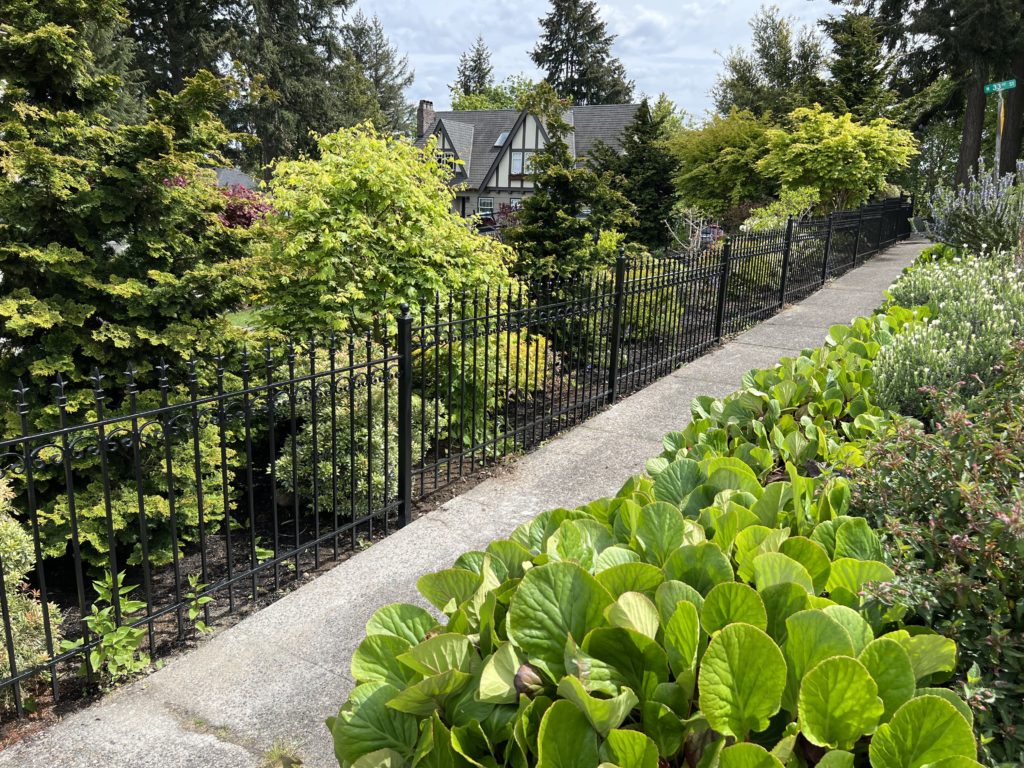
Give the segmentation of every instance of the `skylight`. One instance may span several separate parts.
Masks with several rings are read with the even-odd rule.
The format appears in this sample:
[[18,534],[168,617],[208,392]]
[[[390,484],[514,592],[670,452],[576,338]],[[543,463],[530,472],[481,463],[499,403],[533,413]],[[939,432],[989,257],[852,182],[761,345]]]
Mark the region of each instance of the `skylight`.
[[499,147],[503,145],[507,139],[509,135],[509,131],[502,131],[496,141],[494,145],[495,147]]

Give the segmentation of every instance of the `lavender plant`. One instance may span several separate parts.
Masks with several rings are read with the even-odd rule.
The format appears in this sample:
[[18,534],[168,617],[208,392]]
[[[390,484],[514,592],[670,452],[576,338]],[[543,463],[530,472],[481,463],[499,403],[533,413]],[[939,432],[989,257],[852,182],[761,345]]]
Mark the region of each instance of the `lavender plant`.
[[968,184],[955,188],[941,187],[935,191],[930,201],[930,220],[925,226],[925,232],[935,240],[955,246],[973,254],[994,253],[1011,253],[1020,258],[1022,251],[1022,239],[1024,235],[1024,196],[1017,181],[1024,181],[1024,162],[1018,162],[1015,172],[997,177],[981,164],[976,174]]

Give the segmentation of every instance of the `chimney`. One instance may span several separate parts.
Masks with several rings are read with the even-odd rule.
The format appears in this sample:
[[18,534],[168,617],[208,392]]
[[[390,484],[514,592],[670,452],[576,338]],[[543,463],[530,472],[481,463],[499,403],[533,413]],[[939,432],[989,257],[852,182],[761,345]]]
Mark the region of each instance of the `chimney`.
[[426,100],[420,100],[417,109],[417,138],[422,138],[435,119],[435,114],[432,101]]

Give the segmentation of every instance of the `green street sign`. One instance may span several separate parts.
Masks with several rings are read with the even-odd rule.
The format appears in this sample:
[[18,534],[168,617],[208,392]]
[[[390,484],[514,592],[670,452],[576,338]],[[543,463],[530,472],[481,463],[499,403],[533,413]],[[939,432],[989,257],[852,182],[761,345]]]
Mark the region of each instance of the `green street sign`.
[[1005,81],[987,84],[984,87],[984,92],[986,95],[1000,92],[1012,89],[1016,87],[1017,83],[1016,79],[1011,79]]

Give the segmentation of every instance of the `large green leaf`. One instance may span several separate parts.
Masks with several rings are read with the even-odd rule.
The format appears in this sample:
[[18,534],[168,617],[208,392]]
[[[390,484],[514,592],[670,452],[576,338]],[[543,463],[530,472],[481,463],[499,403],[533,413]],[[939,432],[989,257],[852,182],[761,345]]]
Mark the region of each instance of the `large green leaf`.
[[660,473],[654,482],[653,491],[656,499],[679,506],[694,489],[703,483],[706,477],[698,462],[684,458],[674,461]]
[[663,624],[666,622],[674,612],[676,607],[680,601],[687,601],[693,603],[699,611],[702,606],[704,598],[695,588],[683,582],[670,580],[665,582],[658,587],[655,596],[655,600]]
[[474,594],[481,581],[480,575],[461,568],[450,568],[441,571],[423,575],[417,582],[417,587],[421,594],[437,608],[447,613],[453,613],[455,609]]
[[971,727],[952,704],[936,696],[923,696],[910,700],[897,710],[891,721],[879,727],[870,744],[869,752],[872,768],[922,768],[950,758],[960,757],[975,760],[977,751]]
[[643,704],[642,711],[642,724],[643,730],[654,742],[660,755],[667,758],[678,752],[685,734],[685,726],[677,713],[664,703],[657,701],[648,701]]
[[840,605],[827,605],[821,611],[834,620],[846,629],[852,641],[855,654],[859,654],[875,637],[869,623],[856,611],[848,607]]
[[635,536],[645,560],[659,567],[663,566],[669,555],[683,545],[685,529],[682,515],[677,507],[664,501],[660,501],[643,506]]
[[664,574],[661,569],[648,563],[630,562],[614,566],[596,573],[596,578],[608,591],[612,597],[617,598],[625,592],[638,592],[653,597],[657,589],[664,580]]
[[550,706],[545,713],[540,725],[538,740],[538,757],[537,768],[596,768],[600,761],[597,734],[578,707],[570,701],[560,700]]
[[811,576],[807,570],[802,564],[780,552],[766,552],[757,556],[753,561],[754,579],[759,592],[773,585],[784,583],[794,583],[801,587],[809,594],[815,594],[814,584]]
[[752,469],[739,459],[728,457],[722,457],[709,460],[706,466],[708,477],[705,485],[710,486],[716,494],[724,490],[734,490],[743,491],[751,494],[756,498],[760,498],[764,491]]
[[909,636],[904,633],[899,633],[896,638],[908,653],[916,680],[920,683],[942,681],[956,668],[957,650],[955,641],[937,634],[925,633]]
[[719,756],[718,768],[783,768],[783,763],[762,747],[751,743],[737,743],[722,750]]
[[733,570],[728,558],[718,546],[712,542],[704,542],[700,544],[681,547],[671,555],[665,565],[665,572],[668,579],[685,582],[699,591],[702,595],[706,595],[716,584],[733,580]]
[[522,545],[510,540],[494,540],[486,548],[486,552],[503,565],[506,571],[508,578],[513,579],[521,578],[524,572],[523,564],[532,561],[532,554]]
[[626,592],[605,610],[605,616],[609,624],[638,632],[654,640],[659,628],[659,617],[657,609],[653,602],[643,594],[636,592]]
[[778,551],[781,544],[789,535],[788,529],[774,529],[761,525],[751,525],[738,532],[735,540],[733,556],[737,564],[737,575],[745,581],[753,582],[754,578],[752,563],[755,557],[763,552],[770,551]]
[[860,653],[858,658],[872,676],[878,687],[878,694],[884,704],[883,722],[890,720],[895,711],[915,695],[915,678],[909,656],[904,648],[895,640],[883,636],[868,644]]
[[779,710],[786,683],[786,663],[781,651],[766,633],[754,626],[743,624],[730,624],[713,637],[702,659],[698,681],[700,707],[710,726],[719,732],[744,741],[749,733],[761,731],[767,727],[769,719]]
[[851,518],[837,528],[835,534],[835,544],[834,559],[849,558],[880,561],[882,557],[882,550],[878,536],[864,518]]
[[328,719],[327,724],[333,735],[336,756],[341,762],[352,763],[362,756],[381,749],[392,749],[411,760],[419,735],[417,719],[410,715],[396,711],[386,706],[387,701],[398,693],[398,689],[386,683],[366,683],[355,688],[337,716]]
[[627,730],[612,730],[608,734],[600,749],[600,755],[603,762],[608,763],[624,768],[658,768],[658,749],[654,742],[644,734],[637,731]]
[[812,580],[814,593],[819,594],[825,590],[831,569],[831,562],[827,551],[818,543],[804,537],[791,537],[782,542],[779,548],[781,553],[797,561],[806,569]]
[[362,756],[352,764],[352,768],[404,768],[407,764],[407,760],[402,754],[390,749],[382,749]]
[[451,733],[436,712],[431,718],[422,724],[420,740],[417,745],[413,764],[415,768],[462,768],[464,762],[451,746]]
[[867,582],[890,582],[894,577],[893,571],[883,563],[876,561],[869,561],[850,558],[841,558],[833,561],[829,578],[826,589],[831,593],[839,589],[843,589],[854,595],[858,594]]
[[622,628],[605,627],[593,630],[584,640],[583,650],[595,658],[611,666],[621,677],[620,684],[633,690],[642,701],[651,696],[659,684],[669,680],[668,658],[664,649],[657,643],[640,633]]
[[611,698],[599,698],[588,693],[577,678],[567,675],[559,682],[557,690],[560,697],[574,703],[583,713],[593,728],[604,738],[609,731],[620,726],[632,710],[638,705],[639,700],[630,688],[623,689],[619,694]]
[[609,696],[617,695],[620,688],[629,686],[629,680],[611,664],[596,658],[583,651],[571,638],[567,643],[564,655],[564,661],[566,672],[580,680],[588,691],[599,692]]
[[598,575],[606,570],[625,564],[635,563],[639,563],[641,559],[640,555],[632,550],[622,546],[615,545],[604,549],[597,558],[594,565],[594,573]]
[[592,576],[574,563],[556,562],[530,569],[525,574],[511,602],[508,622],[510,639],[530,657],[531,662],[541,667],[556,681],[564,675],[564,651],[567,639],[571,637],[579,641],[592,629],[604,624],[604,611],[613,601],[606,589]]
[[680,601],[672,615],[666,623],[664,629],[664,644],[670,666],[677,677],[695,667],[701,630],[696,607],[690,602]]
[[367,636],[380,635],[389,635],[406,640],[409,645],[415,645],[422,641],[427,633],[438,626],[437,620],[427,611],[421,607],[408,604],[390,604],[379,609],[371,616],[366,626],[366,632]]
[[402,655],[399,661],[422,675],[431,675],[453,670],[464,672],[470,672],[479,657],[468,636],[452,633],[445,633],[429,638]]
[[936,695],[944,699],[955,706],[962,716],[966,719],[973,729],[974,723],[974,719],[973,712],[968,704],[953,691],[946,688],[919,688],[914,692],[914,696]]
[[793,614],[810,608],[810,602],[808,593],[802,586],[789,582],[783,582],[758,591],[765,606],[767,617],[767,633],[781,646],[786,640],[787,630],[785,620]]
[[854,768],[854,754],[844,750],[831,750],[824,755],[815,768]]
[[453,669],[442,673],[430,676],[399,691],[387,703],[388,707],[398,711],[421,717],[429,716],[435,711],[444,707],[450,698],[466,688],[474,677],[470,674]]
[[848,750],[863,736],[872,733],[876,728],[884,710],[883,702],[878,696],[877,686],[866,668],[856,659],[843,656],[835,656],[822,661],[807,672],[800,686],[798,701],[799,723],[801,731],[810,742],[819,746]]
[[729,624],[739,622],[749,624],[763,630],[767,628],[767,616],[764,604],[756,591],[747,585],[737,582],[726,582],[717,585],[708,592],[701,611],[700,622],[703,629],[710,634],[715,632]]
[[589,571],[593,569],[599,553],[613,544],[612,534],[603,524],[591,519],[565,520],[547,540],[545,550],[552,559],[574,562]]
[[480,677],[480,682],[478,690],[478,697],[481,701],[494,704],[515,704],[518,700],[518,694],[515,685],[515,677],[524,660],[511,642],[505,642],[485,661]]
[[819,610],[812,609],[793,614],[786,620],[787,634],[784,650],[788,673],[784,707],[791,712],[796,712],[797,697],[804,675],[813,667],[825,659],[835,656],[854,656],[853,644],[847,631],[837,622]]
[[400,687],[405,685],[417,678],[417,674],[400,663],[397,657],[409,649],[411,644],[405,639],[391,635],[367,635],[353,654],[350,668],[352,676],[358,683],[373,682],[385,682]]

